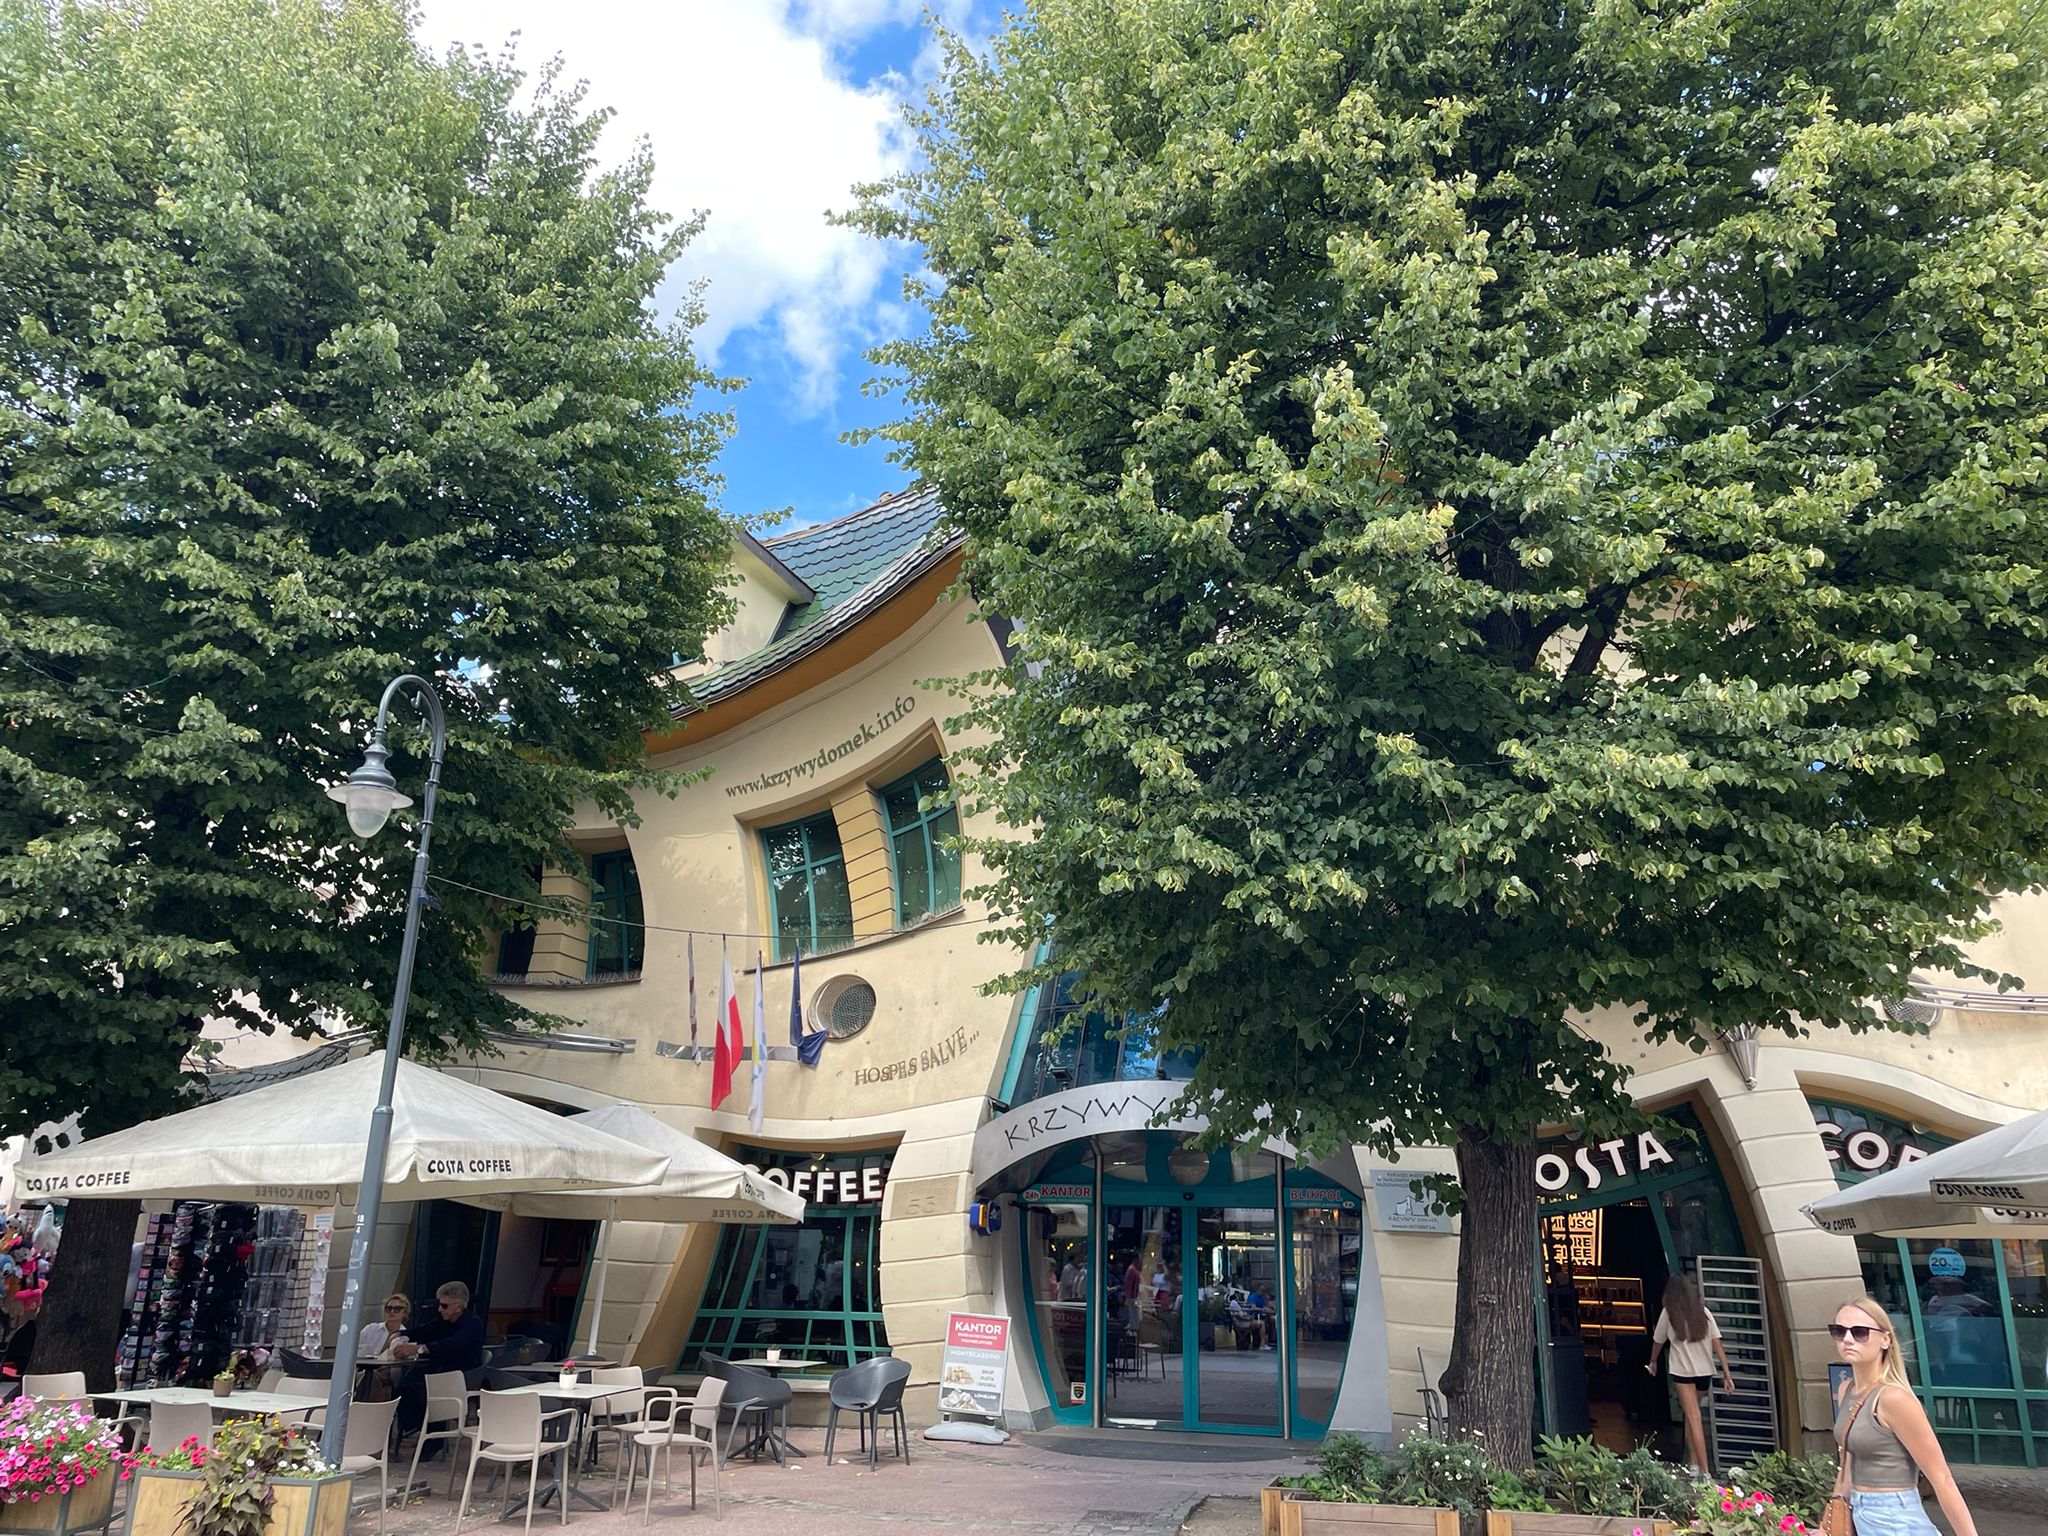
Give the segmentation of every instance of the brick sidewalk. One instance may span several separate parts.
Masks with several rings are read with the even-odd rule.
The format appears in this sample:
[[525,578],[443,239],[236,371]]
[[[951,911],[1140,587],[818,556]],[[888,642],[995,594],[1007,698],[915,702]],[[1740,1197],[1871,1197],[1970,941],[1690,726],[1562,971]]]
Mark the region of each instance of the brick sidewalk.
[[[1161,1442],[1138,1456],[1074,1454],[1039,1436],[995,1447],[914,1439],[909,1464],[887,1458],[871,1473],[862,1459],[839,1455],[832,1466],[822,1464],[822,1435],[797,1429],[792,1434],[809,1455],[784,1466],[738,1462],[724,1472],[725,1518],[786,1536],[823,1536],[863,1527],[944,1527],[960,1536],[1174,1536],[1194,1505],[1209,1494],[1250,1499],[1278,1472],[1301,1470],[1305,1464],[1275,1444],[1272,1456],[1218,1461],[1180,1443]],[[423,1465],[417,1497],[388,1516],[389,1536],[451,1536],[456,1505],[445,1497],[446,1462]],[[714,1522],[707,1467],[700,1471],[700,1504],[694,1516],[689,1505],[685,1466],[678,1461],[676,1498],[654,1497],[654,1525],[673,1527],[679,1522]],[[642,1529],[638,1489],[631,1512],[572,1508],[568,1523],[583,1536],[631,1536]],[[463,1530],[504,1530],[495,1520],[508,1499],[478,1496]],[[351,1536],[374,1532],[374,1480],[351,1525]],[[560,1513],[551,1508],[535,1512],[535,1533],[561,1530]],[[587,1478],[588,1491],[608,1499],[611,1474],[608,1468]],[[477,1488],[483,1489],[489,1466],[479,1470]],[[523,1507],[507,1524],[523,1526]],[[513,1485],[524,1490],[523,1468]]]
[[[1304,1470],[1311,1448],[1203,1437],[1119,1437],[1113,1442],[1046,1435],[1021,1437],[999,1447],[914,1440],[909,1465],[886,1458],[873,1473],[857,1456],[822,1465],[822,1434],[798,1428],[792,1434],[809,1455],[790,1464],[739,1462],[725,1471],[725,1518],[786,1536],[825,1536],[865,1528],[945,1528],[959,1536],[1175,1536],[1204,1497],[1216,1500],[1199,1524],[1205,1534],[1255,1536],[1257,1492],[1274,1474]],[[2048,1469],[1958,1467],[1957,1476],[1984,1536],[2034,1536],[2048,1529]],[[388,1515],[389,1536],[452,1536],[455,1505],[444,1496],[447,1463],[421,1467],[421,1495]],[[707,1467],[700,1472],[700,1508],[690,1512],[685,1467],[677,1466],[678,1497],[655,1496],[653,1524],[671,1529],[698,1518],[715,1526]],[[569,1524],[582,1536],[631,1536],[642,1530],[638,1490],[631,1511],[571,1510]],[[523,1510],[501,1525],[495,1519],[507,1500],[480,1495],[464,1530],[502,1533],[523,1524]],[[373,1497],[359,1501],[349,1536],[368,1536],[374,1530]],[[535,1533],[561,1530],[558,1511],[536,1509]],[[609,1498],[609,1465],[586,1482],[591,1493]]]

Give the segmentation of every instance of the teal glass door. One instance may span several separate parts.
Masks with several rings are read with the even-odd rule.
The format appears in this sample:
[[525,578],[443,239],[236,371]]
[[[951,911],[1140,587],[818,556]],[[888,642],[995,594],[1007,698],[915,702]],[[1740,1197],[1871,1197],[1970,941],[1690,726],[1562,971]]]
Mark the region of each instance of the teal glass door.
[[1281,1377],[1277,1332],[1278,1255],[1275,1212],[1270,1202],[1262,1207],[1206,1206],[1196,1208],[1187,1235],[1192,1250],[1188,1295],[1196,1298],[1193,1361],[1194,1427],[1279,1434]]
[[1110,1205],[1103,1212],[1109,1268],[1102,1314],[1103,1420],[1108,1425],[1162,1429],[1204,1429],[1279,1434],[1281,1423],[1281,1382],[1277,1296],[1280,1279],[1274,1206],[1228,1206],[1185,1193],[1174,1203]]
[[1109,1261],[1102,1308],[1103,1422],[1128,1427],[1179,1429],[1188,1425],[1186,1330],[1181,1305],[1185,1280],[1187,1220],[1194,1212],[1176,1204],[1109,1205],[1104,1212],[1105,1248]]

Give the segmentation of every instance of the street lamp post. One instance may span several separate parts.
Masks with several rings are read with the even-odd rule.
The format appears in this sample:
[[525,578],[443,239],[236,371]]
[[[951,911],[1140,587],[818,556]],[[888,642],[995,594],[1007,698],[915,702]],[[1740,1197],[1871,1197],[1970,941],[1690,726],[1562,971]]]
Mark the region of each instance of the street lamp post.
[[411,805],[386,765],[387,716],[393,699],[401,688],[413,687],[431,726],[431,756],[419,823],[419,835],[390,1015],[378,1099],[373,1113],[360,1185],[321,1448],[322,1459],[335,1467],[341,1463],[356,1360],[363,1288],[382,1197],[397,1065],[403,1053],[405,1019],[422,912],[427,900],[427,871],[436,797],[446,744],[445,718],[439,696],[425,679],[409,674],[394,679],[384,690],[363,764],[341,785],[328,788],[327,794],[346,808],[348,823],[357,837],[367,840],[381,831],[391,811]]

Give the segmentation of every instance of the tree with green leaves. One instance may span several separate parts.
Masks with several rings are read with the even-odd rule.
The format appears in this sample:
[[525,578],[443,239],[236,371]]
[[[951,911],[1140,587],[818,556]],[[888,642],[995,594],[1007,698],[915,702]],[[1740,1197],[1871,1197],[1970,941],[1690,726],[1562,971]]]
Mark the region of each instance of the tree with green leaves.
[[[475,957],[494,920],[479,889],[533,897],[539,866],[572,864],[564,832],[580,799],[625,820],[645,771],[642,730],[670,725],[667,666],[722,620],[727,543],[710,468],[727,422],[695,401],[712,380],[651,300],[691,226],[675,230],[647,207],[647,157],[604,172],[593,157],[602,119],[544,75],[528,96],[511,61],[423,55],[396,0],[0,0],[0,1019],[0,1134],[81,1111],[88,1136],[176,1107],[191,1088],[183,1063],[209,1017],[264,1030],[381,1023],[388,1006],[411,860],[403,835],[358,845],[321,791],[358,763],[378,691],[401,671],[442,678],[451,735],[433,855],[440,903],[424,925],[410,1026],[422,1048],[477,1047],[518,1010],[482,984]],[[108,1372],[134,1203],[74,1201],[39,1342],[38,1367]],[[420,783],[424,742],[401,731],[397,771]]]
[[1203,1052],[1191,1090],[1220,1136],[1455,1148],[1464,1227],[1448,1393],[1453,1419],[1512,1459],[1528,1454],[1538,1128],[1628,1112],[1626,1069],[1580,1022],[1600,1009],[1703,1051],[1728,1027],[1874,1029],[1915,966],[1965,972],[1992,894],[2037,883],[2048,821],[2043,434],[2048,422],[2048,103],[2037,19],[2003,0],[1318,0],[1038,0],[982,55],[951,39],[913,173],[863,192],[857,221],[924,247],[926,332],[882,351],[909,402],[895,438],[968,535],[967,578],[981,603],[1021,622],[1024,661],[967,706],[989,743],[966,783],[1006,828],[978,845],[1012,943],[1057,935],[1050,969],[1077,969],[1102,1007],[1163,1010],[1165,1044]]

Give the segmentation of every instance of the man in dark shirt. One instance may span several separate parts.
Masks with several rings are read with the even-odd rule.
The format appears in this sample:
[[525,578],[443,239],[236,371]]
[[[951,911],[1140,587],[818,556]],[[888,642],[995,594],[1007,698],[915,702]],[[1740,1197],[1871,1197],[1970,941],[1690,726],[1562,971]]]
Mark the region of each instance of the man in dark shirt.
[[[416,1432],[424,1421],[426,1405],[426,1379],[429,1373],[472,1372],[482,1368],[485,1328],[482,1318],[469,1311],[470,1290],[464,1283],[450,1280],[436,1290],[436,1316],[408,1325],[408,1337],[394,1346],[392,1352],[399,1360],[419,1362],[416,1368],[408,1372],[399,1390],[400,1403],[396,1420],[400,1437]],[[443,1442],[430,1442],[422,1459],[430,1459],[441,1450]]]

